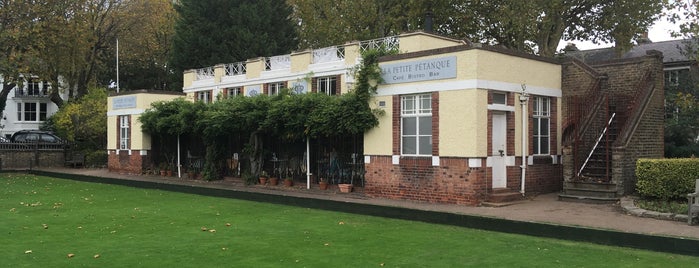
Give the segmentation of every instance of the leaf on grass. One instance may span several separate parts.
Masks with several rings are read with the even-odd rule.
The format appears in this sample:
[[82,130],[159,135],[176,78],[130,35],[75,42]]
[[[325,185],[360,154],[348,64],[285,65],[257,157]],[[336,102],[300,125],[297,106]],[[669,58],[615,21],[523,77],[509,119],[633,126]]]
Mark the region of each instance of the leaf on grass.
[[202,226],[201,229],[201,231],[207,231],[208,229],[206,227]]
[[31,251],[33,250],[27,250],[23,253],[28,254],[34,253]]
[[95,254],[93,257],[96,259],[100,257],[100,255],[99,254]]
[[214,229],[210,229],[209,232],[214,233],[217,231]]
[[232,226],[231,225],[231,223],[226,223],[225,225],[228,227]]
[[71,258],[75,256],[75,254],[71,253],[70,253],[66,255],[68,256],[66,257]]
[[342,225],[346,224],[342,221],[341,221],[337,224]]
[[48,225],[46,224],[42,224],[43,229],[48,229]]

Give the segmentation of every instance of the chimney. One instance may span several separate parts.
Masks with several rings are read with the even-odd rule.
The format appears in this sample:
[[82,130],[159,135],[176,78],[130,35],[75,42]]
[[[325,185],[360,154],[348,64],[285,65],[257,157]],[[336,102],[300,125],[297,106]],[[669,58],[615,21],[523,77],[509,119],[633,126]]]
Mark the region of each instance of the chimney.
[[428,33],[432,33],[433,31],[433,16],[432,11],[427,11],[425,15],[425,20],[424,31]]
[[643,31],[645,32],[641,33],[639,37],[636,41],[638,45],[644,44],[648,44],[652,43],[652,40],[650,40],[648,35],[648,31]]
[[579,51],[579,50],[575,44],[571,42],[569,42],[563,49],[563,50],[565,53]]

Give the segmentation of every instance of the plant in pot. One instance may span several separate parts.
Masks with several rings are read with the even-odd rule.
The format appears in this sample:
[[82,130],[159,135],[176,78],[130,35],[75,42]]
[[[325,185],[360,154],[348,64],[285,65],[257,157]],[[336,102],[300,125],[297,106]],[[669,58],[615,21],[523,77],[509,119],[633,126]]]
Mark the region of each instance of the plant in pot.
[[167,166],[166,171],[168,177],[173,176],[174,165],[171,163],[170,162]]
[[338,184],[338,186],[340,190],[340,192],[344,193],[348,193],[352,191],[353,189],[353,185],[349,183],[340,183],[342,184]]
[[284,185],[288,187],[294,186],[293,185],[293,180],[291,176],[287,176],[284,180]]
[[274,186],[278,185],[279,178],[273,174],[269,179],[269,184]]
[[196,179],[197,174],[196,170],[193,165],[194,164],[189,164],[188,168],[187,169],[188,178],[192,180]]
[[260,185],[265,185],[267,181],[267,180],[269,177],[266,171],[262,171],[260,175],[259,176],[259,181]]
[[162,176],[166,176],[167,174],[167,162],[161,162],[159,165],[160,175]]
[[328,187],[328,183],[326,179],[322,177],[319,180],[319,188],[322,190],[326,190]]

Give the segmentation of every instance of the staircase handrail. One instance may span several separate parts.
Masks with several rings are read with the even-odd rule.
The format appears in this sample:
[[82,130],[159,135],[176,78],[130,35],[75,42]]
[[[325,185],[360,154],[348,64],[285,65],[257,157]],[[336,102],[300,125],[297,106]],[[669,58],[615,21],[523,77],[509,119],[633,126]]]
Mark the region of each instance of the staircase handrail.
[[616,146],[623,145],[627,145],[630,140],[632,134],[640,122],[644,111],[645,111],[655,89],[655,84],[653,82],[651,74],[651,70],[647,70],[644,75],[644,79],[640,81],[636,88],[641,90],[638,94],[636,94],[631,104],[629,115],[619,130],[619,135],[614,144]]
[[617,113],[612,113],[612,114],[605,127],[600,135],[597,139],[593,147],[577,174],[577,176],[580,176],[583,170],[592,156],[597,147],[598,147],[599,143],[604,136],[606,132],[611,124],[616,114]]

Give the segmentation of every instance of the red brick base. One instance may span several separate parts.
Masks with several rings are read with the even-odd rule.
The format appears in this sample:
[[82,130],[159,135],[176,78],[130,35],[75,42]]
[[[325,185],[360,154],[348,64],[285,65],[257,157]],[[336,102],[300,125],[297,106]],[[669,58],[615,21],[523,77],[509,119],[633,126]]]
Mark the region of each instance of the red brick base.
[[139,150],[132,150],[129,156],[129,151],[125,150],[119,150],[117,155],[117,150],[110,150],[108,156],[108,170],[112,172],[128,174],[142,174],[144,169],[148,168],[150,165],[150,160],[149,155],[141,155]]
[[[366,171],[365,180],[365,194],[373,197],[412,200],[436,203],[445,203],[471,205],[478,205],[485,200],[492,191],[492,168],[486,166],[485,158],[481,159],[480,167],[468,167],[469,158],[447,157],[440,157],[440,166],[432,166],[432,159],[428,157],[401,157],[399,165],[392,165],[391,156],[370,156],[370,163],[365,164]],[[562,183],[561,169],[560,165],[548,164],[528,165],[526,183],[526,193],[544,193],[560,191]],[[508,189],[520,191],[521,171],[518,165],[508,167]],[[516,161],[521,163],[521,158]]]

